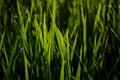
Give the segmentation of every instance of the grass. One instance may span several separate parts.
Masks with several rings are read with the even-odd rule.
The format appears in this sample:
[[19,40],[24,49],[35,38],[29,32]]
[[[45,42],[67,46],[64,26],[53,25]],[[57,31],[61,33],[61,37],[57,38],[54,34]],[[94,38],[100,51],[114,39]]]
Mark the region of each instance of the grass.
[[114,0],[116,1],[108,0],[109,1],[103,0],[93,0],[95,1],[89,0],[15,0],[14,3],[8,0],[4,1],[5,0],[0,0],[0,71],[1,79],[4,80],[40,80],[38,79],[45,80],[57,80],[55,79],[64,80],[97,80],[95,79],[102,80],[120,80],[120,69],[119,71],[120,63],[120,30],[119,26],[120,20],[120,16],[119,12],[120,10],[119,5],[120,7],[120,1]]

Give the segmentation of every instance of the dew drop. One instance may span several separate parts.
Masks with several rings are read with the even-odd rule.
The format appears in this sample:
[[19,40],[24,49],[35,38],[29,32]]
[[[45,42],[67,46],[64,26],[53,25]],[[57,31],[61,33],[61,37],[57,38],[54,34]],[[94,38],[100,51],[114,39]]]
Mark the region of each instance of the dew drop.
[[49,62],[45,61],[45,65],[46,64]]

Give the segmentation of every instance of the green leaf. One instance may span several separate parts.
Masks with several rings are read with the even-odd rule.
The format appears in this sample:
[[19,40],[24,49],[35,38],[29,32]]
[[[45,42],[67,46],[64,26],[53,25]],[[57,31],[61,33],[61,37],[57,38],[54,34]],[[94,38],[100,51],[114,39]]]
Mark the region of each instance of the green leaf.
[[1,39],[0,44],[0,51],[1,51],[4,38],[5,34],[5,30],[4,32]]
[[[25,51],[23,50],[24,63],[25,69],[25,80],[29,80],[28,69],[28,61],[25,54]],[[30,67],[30,64],[29,65]]]
[[64,69],[65,61],[62,61],[61,71],[60,76],[60,80],[64,80]]

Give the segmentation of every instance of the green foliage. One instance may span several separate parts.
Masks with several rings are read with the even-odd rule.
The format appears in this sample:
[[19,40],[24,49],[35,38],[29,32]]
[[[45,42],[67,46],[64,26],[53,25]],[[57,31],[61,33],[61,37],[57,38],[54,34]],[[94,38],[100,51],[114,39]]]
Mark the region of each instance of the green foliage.
[[1,79],[6,80],[35,80],[58,80],[56,79],[63,80],[107,80],[112,79],[118,80],[120,75],[120,69],[119,71],[120,63],[120,6],[120,1],[114,0],[116,1],[108,0],[109,1],[103,0],[46,0],[15,0],[13,4],[11,0],[0,0],[0,73]]

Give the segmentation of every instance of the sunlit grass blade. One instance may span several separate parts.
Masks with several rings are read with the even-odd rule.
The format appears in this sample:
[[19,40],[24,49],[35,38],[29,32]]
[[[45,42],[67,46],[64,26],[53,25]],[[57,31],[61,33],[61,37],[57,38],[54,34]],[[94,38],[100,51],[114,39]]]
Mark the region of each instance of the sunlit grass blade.
[[67,29],[65,34],[65,38],[67,43],[66,42],[67,48],[65,49],[67,49],[66,53],[67,51],[67,61],[66,59],[67,63],[66,61],[67,65],[67,71],[68,79],[71,80],[71,72],[70,59],[70,45],[68,44],[69,42],[69,35],[68,37],[69,33],[69,30]]
[[64,76],[65,78],[64,73],[64,69],[65,61],[62,61],[62,63],[60,75],[60,80],[64,80]]
[[43,31],[44,43],[44,49],[47,48],[47,32],[49,31],[47,31],[46,18],[46,14],[44,12],[44,18],[43,27]]
[[56,18],[56,8],[57,8],[56,4],[56,0],[53,0],[53,4],[52,15],[52,21],[54,25],[56,21],[55,22]]
[[51,80],[51,76],[52,76],[50,67],[52,64],[51,65],[51,61],[53,58],[53,54],[54,42],[53,37],[54,39],[54,33],[52,31],[52,29],[51,29],[47,38],[49,39],[48,43],[48,47],[49,47],[47,56],[48,66],[49,70],[48,68],[49,72],[48,70],[49,79]]
[[32,15],[33,10],[35,6],[34,5],[34,0],[31,0],[31,6],[30,11],[30,15]]
[[[28,49],[27,49],[27,36],[26,35],[27,28],[25,28],[25,24],[24,24],[24,16],[22,16],[22,11],[21,11],[21,7],[19,1],[17,1],[17,10],[18,10],[18,14],[19,14],[19,26],[21,27],[19,29],[20,29],[21,37],[22,38],[23,45],[27,53],[28,53]],[[27,25],[27,24],[26,24]],[[27,26],[26,27],[27,27]]]
[[57,27],[55,27],[55,33],[57,38],[57,42],[60,50],[62,61],[61,59],[62,63],[60,75],[60,80],[64,80],[64,70],[65,60],[64,60],[66,57],[66,48],[63,37],[61,33]]
[[101,4],[100,2],[98,8],[97,12],[94,23],[94,31],[97,27],[97,23],[100,19],[101,8]]
[[74,28],[70,35],[70,38],[72,38],[74,33],[75,33],[76,30],[78,25],[76,24],[74,27]]
[[86,15],[84,15],[84,11],[82,6],[81,8],[82,17],[83,29],[83,46],[84,50],[83,48],[84,56],[83,54],[84,58],[86,57],[87,45],[87,32],[86,19]]
[[59,47],[62,59],[64,60],[64,59],[66,55],[66,48],[65,43],[63,37],[61,33],[57,27],[55,27],[55,33],[57,38],[57,42]]

